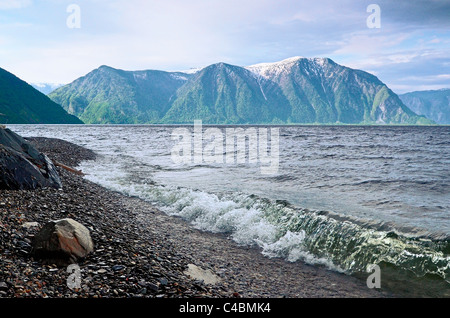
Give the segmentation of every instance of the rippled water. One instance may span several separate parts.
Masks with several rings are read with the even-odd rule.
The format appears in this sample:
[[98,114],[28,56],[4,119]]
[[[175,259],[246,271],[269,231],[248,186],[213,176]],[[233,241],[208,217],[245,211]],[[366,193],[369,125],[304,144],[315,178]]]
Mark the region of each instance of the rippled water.
[[164,126],[35,126],[11,125],[11,129],[24,136],[58,137],[92,149],[101,155],[97,161],[83,163],[82,170],[88,174],[87,178],[112,189],[150,201],[167,213],[183,217],[196,227],[204,230],[227,233],[240,244],[258,244],[265,255],[284,257],[289,261],[301,260],[323,264],[335,270],[351,273],[364,272],[368,264],[386,264],[412,272],[417,278],[428,274],[450,280],[450,127],[358,126],[297,126],[279,127],[279,169],[275,175],[261,174],[260,165],[252,163],[236,164],[175,163],[170,153],[178,142],[170,137],[176,127]]

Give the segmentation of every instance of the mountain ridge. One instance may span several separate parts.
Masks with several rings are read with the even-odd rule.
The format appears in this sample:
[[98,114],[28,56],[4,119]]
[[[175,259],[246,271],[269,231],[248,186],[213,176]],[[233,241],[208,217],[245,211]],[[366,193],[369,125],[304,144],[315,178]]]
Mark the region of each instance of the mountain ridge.
[[245,67],[233,65],[221,62],[210,65],[194,72],[170,72],[154,70],[140,71],[124,71],[103,65],[71,83],[57,89],[48,96],[61,105],[70,113],[77,116],[87,123],[184,124],[191,123],[196,119],[201,119],[206,124],[406,124],[432,124],[430,120],[416,114],[403,104],[399,97],[375,76],[369,73],[340,65],[328,58],[315,58],[293,57],[278,62],[257,64]]
[[406,105],[417,114],[423,115],[439,124],[450,125],[450,88],[444,88],[442,89],[434,90],[414,91],[399,95],[399,97],[405,105]]
[[[87,123],[108,124],[134,124],[148,122],[161,117],[160,112],[166,110],[170,97],[187,79],[184,73],[153,70],[135,71],[126,71],[103,65],[84,76],[77,79],[73,82],[58,89],[51,93],[49,97],[61,104],[66,111],[78,117]],[[144,108],[147,103],[152,103],[152,109]],[[159,94],[154,94],[155,90]]]

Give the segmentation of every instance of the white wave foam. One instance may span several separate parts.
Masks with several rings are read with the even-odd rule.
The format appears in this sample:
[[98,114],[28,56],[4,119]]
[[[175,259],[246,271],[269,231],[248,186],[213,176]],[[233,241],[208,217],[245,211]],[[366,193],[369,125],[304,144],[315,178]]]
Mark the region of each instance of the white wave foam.
[[86,178],[107,188],[132,196],[136,196],[154,204],[163,211],[169,215],[181,217],[187,221],[194,227],[201,230],[216,233],[226,233],[238,244],[249,246],[255,245],[261,248],[264,256],[271,257],[281,257],[291,262],[302,260],[310,264],[322,264],[333,270],[342,271],[329,260],[322,258],[317,258],[305,250],[302,244],[306,235],[303,230],[297,233],[285,230],[281,225],[273,224],[265,217],[264,207],[256,205],[247,195],[237,193],[221,197],[214,194],[183,188],[155,185],[140,184],[131,181],[126,172],[120,169],[120,165],[116,164],[112,167],[112,163],[103,162],[100,164],[96,162],[84,162],[80,167],[88,174]]
[[151,203],[169,215],[181,217],[197,229],[218,233],[226,233],[238,244],[249,246],[258,246],[266,257],[279,257],[291,262],[300,260],[313,265],[323,265],[332,270],[349,273],[359,271],[369,263],[386,262],[407,268],[412,267],[416,268],[418,273],[432,272],[444,277],[448,276],[448,257],[407,239],[391,237],[386,232],[363,228],[346,220],[342,221],[312,212],[299,210],[268,200],[240,193],[217,194],[186,188],[148,184],[137,169],[130,169],[129,164],[122,164],[106,159],[100,159],[95,162],[85,162],[81,167],[83,171],[88,173],[86,178],[110,189],[132,196],[136,196]]

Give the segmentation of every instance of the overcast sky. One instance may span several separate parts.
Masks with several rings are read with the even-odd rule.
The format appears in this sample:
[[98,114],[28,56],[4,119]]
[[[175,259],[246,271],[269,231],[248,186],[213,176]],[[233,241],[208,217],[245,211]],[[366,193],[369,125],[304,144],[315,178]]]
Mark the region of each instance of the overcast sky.
[[[450,87],[450,0],[395,0],[389,1],[367,0],[317,0],[313,1],[293,0],[44,0],[0,0],[0,66],[30,83],[68,83],[102,65],[128,70],[157,69],[171,71],[202,67],[219,62],[243,66],[264,62],[275,62],[293,56],[316,57],[329,57],[339,64],[367,71],[377,76],[397,93],[420,90]],[[368,28],[367,19],[373,12],[366,12],[369,4],[377,4],[381,10],[379,28]],[[70,4],[77,4],[80,10],[80,28],[72,28],[76,11],[68,11]]]

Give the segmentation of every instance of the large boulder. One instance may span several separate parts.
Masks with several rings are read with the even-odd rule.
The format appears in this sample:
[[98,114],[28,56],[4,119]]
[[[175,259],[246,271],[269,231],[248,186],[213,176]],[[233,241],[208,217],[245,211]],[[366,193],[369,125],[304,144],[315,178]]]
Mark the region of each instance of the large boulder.
[[65,265],[75,263],[79,260],[85,258],[89,253],[93,251],[93,242],[91,238],[89,230],[82,224],[70,218],[55,221],[51,221],[44,225],[40,231],[35,235],[33,243],[33,254],[38,258],[60,265]]
[[55,166],[47,156],[41,153],[30,143],[9,129],[4,128],[0,128],[0,189],[5,190],[27,190],[50,187],[57,188],[61,188],[62,184]]

